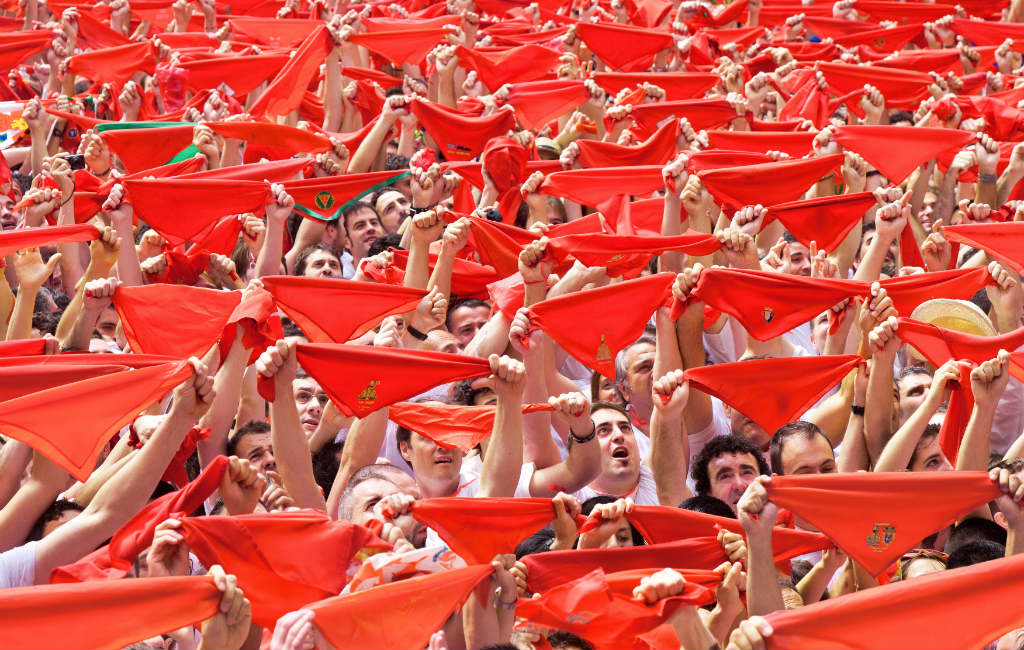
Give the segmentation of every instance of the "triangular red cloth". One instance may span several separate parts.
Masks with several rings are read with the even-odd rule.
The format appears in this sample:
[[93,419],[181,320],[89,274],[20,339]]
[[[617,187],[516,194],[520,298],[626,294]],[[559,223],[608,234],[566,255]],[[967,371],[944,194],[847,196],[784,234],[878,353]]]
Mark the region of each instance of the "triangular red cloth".
[[967,19],[955,18],[951,26],[952,30],[969,41],[973,46],[999,46],[1008,38],[1018,42],[1024,39],[1024,27],[1019,23],[993,22],[986,22]]
[[240,302],[241,294],[181,285],[156,284],[136,287],[119,287],[114,295],[113,304],[119,316],[127,339],[133,351],[166,354],[179,358],[204,355],[220,337],[229,318]]
[[[702,272],[689,302],[700,300],[739,319],[750,334],[759,340],[768,340],[812,319],[848,297],[870,297],[870,283],[847,280],[830,280],[751,270],[712,268]],[[893,278],[879,282],[894,302],[898,313],[911,313],[916,306],[928,299],[938,297],[968,298],[988,283],[989,277],[986,268],[976,267]],[[680,312],[681,304],[677,301],[673,311],[674,319]]]
[[271,17],[241,16],[232,16],[228,23],[233,35],[237,38],[241,37],[245,40],[275,47],[292,48],[296,47],[321,26],[319,21],[307,19],[286,19]]
[[0,342],[0,358],[18,356],[43,355],[45,347],[45,339],[18,339]]
[[715,537],[709,536],[644,546],[596,549],[553,551],[528,555],[521,560],[528,566],[527,583],[530,591],[542,593],[566,582],[583,576],[597,568],[601,568],[610,573],[638,569],[651,569],[655,571],[665,568],[712,570],[727,560],[722,546]]
[[[976,141],[976,135],[972,132],[939,128],[917,127],[907,132],[893,130],[903,128],[898,126],[852,125],[836,127],[833,137],[838,144],[863,156],[865,160],[881,172],[891,183],[901,183],[915,168],[947,151],[960,149]],[[892,147],[895,138],[906,146]]]
[[83,76],[97,83],[107,82],[120,86],[130,79],[138,70],[152,74],[155,70],[156,61],[153,55],[152,44],[148,42],[141,42],[115,47],[88,51],[71,57],[67,63],[67,68],[70,73]]
[[20,250],[61,243],[80,242],[98,239],[100,234],[96,227],[90,224],[73,224],[75,225],[47,226],[0,232],[0,257],[4,257]]
[[844,157],[841,153],[823,157],[781,161],[704,171],[699,174],[702,183],[714,197],[730,209],[738,209],[744,206],[760,204],[766,206],[797,200],[822,178],[834,171],[841,165]]
[[687,165],[687,171],[699,174],[707,170],[759,164],[773,162],[767,154],[762,153],[714,150],[695,152],[689,158]]
[[[102,448],[121,427],[133,420],[135,416],[191,374],[191,366],[184,362],[157,365],[137,370],[132,369],[54,387],[0,403],[0,424],[7,435],[26,443],[65,469],[78,480],[85,481],[93,470]],[[78,423],[73,428],[67,425],[72,422]]]
[[152,176],[158,178],[164,178],[172,176],[185,175],[195,172],[206,162],[202,156],[194,156],[188,159],[129,174],[125,176],[111,179],[91,191],[81,186],[77,187],[74,194],[75,218],[77,223],[85,223],[99,212],[109,196],[115,184],[123,183],[125,179]]
[[536,44],[527,44],[522,46],[494,51],[489,51],[458,46],[456,53],[460,58],[460,65],[469,70],[475,70],[479,79],[492,93],[505,84],[532,82],[546,78],[559,62],[559,52],[551,48]]
[[708,255],[720,249],[721,244],[715,235],[689,230],[685,234],[674,236],[638,236],[590,233],[555,237],[548,240],[546,251],[558,260],[564,260],[573,257],[587,266],[607,266],[609,276],[614,277],[620,274],[631,258],[641,256],[648,259],[653,255],[659,255],[666,251],[676,251],[698,256]]
[[[337,344],[297,344],[296,349],[299,365],[315,378],[339,409],[345,414],[361,417],[395,402],[405,400],[444,383],[490,375],[490,366],[487,360],[461,355],[419,350],[408,350]],[[273,383],[260,377],[259,393],[271,402],[274,398]]]
[[350,203],[376,191],[406,176],[409,172],[395,171],[379,171],[366,173],[288,180],[283,183],[286,190],[295,200],[295,209],[306,217],[322,221],[331,221],[339,218],[342,212]]
[[[894,52],[903,48],[921,34],[923,26],[921,22],[911,24],[904,24],[898,27],[871,30],[839,37],[834,40],[836,45],[851,49],[860,46],[870,47],[874,52]],[[898,20],[906,21],[905,17]]]
[[679,132],[679,120],[669,120],[645,141],[633,146],[626,146],[613,143],[593,140],[576,140],[579,151],[578,161],[586,168],[629,166],[632,165],[665,165],[676,155],[676,142]]
[[635,648],[636,637],[649,632],[660,625],[682,606],[704,606],[715,602],[715,594],[709,587],[687,580],[682,594],[657,601],[653,606],[632,598],[632,588],[636,587],[644,576],[653,574],[655,570],[618,573],[620,593],[612,590],[603,570],[599,567],[585,575],[549,590],[538,598],[524,599],[516,609],[516,615],[536,625],[547,626],[575,634],[585,639],[595,647],[608,648]]
[[568,199],[584,205],[595,206],[618,194],[638,196],[645,196],[664,186],[665,181],[662,176],[662,165],[639,165],[632,166],[569,170],[548,174],[539,190],[543,193]]
[[591,97],[582,80],[542,80],[536,81],[514,83],[509,87],[508,102],[515,110],[517,119],[521,127],[532,130],[538,130],[552,120],[585,103]]
[[111,150],[120,159],[127,171],[134,172],[162,166],[191,144],[193,137],[194,125],[187,125],[129,129],[111,129],[99,133]]
[[794,420],[812,406],[850,372],[858,367],[864,360],[858,355],[838,355],[834,356],[811,356],[749,360],[688,369],[684,374],[692,387],[722,400],[755,422],[767,432],[773,432],[785,424]]
[[210,122],[204,123],[218,134],[226,138],[239,139],[258,146],[289,151],[288,157],[297,153],[318,153],[331,150],[332,145],[329,139],[322,135],[287,125],[262,122],[249,122],[234,121],[230,122]]
[[597,72],[592,74],[592,79],[603,89],[614,96],[624,88],[631,88],[646,82],[662,88],[666,92],[665,100],[670,101],[699,98],[721,81],[716,74],[707,72],[680,72],[662,73],[640,72]]
[[51,572],[50,579],[51,583],[63,583],[124,578],[131,571],[133,560],[151,545],[156,526],[177,512],[192,512],[201,506],[206,499],[217,490],[230,460],[225,456],[218,456],[191,482],[179,490],[164,495],[150,502],[115,533],[109,545],[104,546],[74,563],[58,567]]
[[982,249],[989,253],[994,257],[1010,266],[1018,273],[1024,273],[1024,222],[1005,222],[1004,223],[964,224],[947,226],[943,229],[943,233],[950,242],[959,242],[975,248]]
[[124,365],[116,365],[111,361],[109,364],[89,364],[85,365],[65,364],[55,364],[0,366],[0,403],[40,391],[91,378],[117,373],[129,369]]
[[480,154],[489,140],[515,130],[515,115],[512,109],[500,110],[486,117],[472,117],[441,105],[421,99],[414,99],[407,106],[439,146],[444,157],[449,160],[467,160]]
[[863,473],[775,476],[767,486],[769,499],[809,522],[831,538],[836,545],[873,575],[878,575],[924,538],[1001,494],[999,487],[983,472]]
[[[263,626],[272,626],[280,616],[312,602],[339,594],[347,581],[347,570],[354,556],[363,549],[389,549],[389,545],[365,528],[346,521],[333,521],[322,511],[298,510],[277,513],[182,518],[180,530],[191,550],[205,566],[221,565],[227,573],[237,575],[239,586],[251,601],[253,622]],[[297,554],[295,544],[296,539],[302,539],[302,552]]]
[[947,459],[955,466],[959,451],[974,404],[974,397],[970,382],[970,373],[974,366],[970,361],[958,361],[956,365],[959,374],[958,378],[950,383],[951,393],[949,398],[948,409],[943,419],[938,437],[939,445]]
[[720,127],[736,118],[735,109],[721,96],[704,99],[689,99],[657,102],[646,104],[634,105],[630,114],[641,132],[652,133],[658,128],[664,125],[665,121],[685,117],[696,131]]
[[252,364],[264,350],[283,337],[281,319],[276,313],[274,298],[267,289],[257,288],[245,294],[227,320],[220,341],[220,358],[224,359],[234,340],[236,323],[242,327],[242,345],[251,351],[248,363]]
[[[448,449],[457,448],[467,453],[483,440],[487,439],[493,432],[496,406],[469,406],[446,404],[438,402],[398,402],[389,407],[389,419],[401,426],[429,438],[441,447]],[[522,407],[523,414],[554,410],[549,404],[527,404]]]
[[520,542],[547,525],[555,518],[555,512],[550,498],[480,498],[468,499],[455,497],[418,499],[412,506],[412,514],[415,519],[435,530],[454,552],[471,564],[489,563],[497,553],[511,553]]
[[356,34],[349,37],[349,41],[378,54],[397,66],[407,63],[411,65],[418,65],[425,60],[426,55],[436,46],[443,41],[447,31],[439,26],[426,28],[371,32]]
[[249,110],[252,115],[259,116],[266,115],[277,116],[286,115],[299,107],[306,89],[315,76],[333,46],[333,39],[328,33],[326,25],[321,24],[308,35],[287,63],[269,83],[265,91]]
[[261,181],[240,181],[234,180],[162,178],[158,179],[134,179],[125,181],[125,188],[136,215],[149,224],[173,245],[192,240],[206,228],[225,215],[260,211],[267,202],[270,194],[269,184]]
[[[452,275],[452,294],[459,297],[478,297],[487,298],[487,285],[502,277],[491,267],[456,257],[454,263]],[[408,261],[408,251],[393,250],[394,260],[394,268],[399,269],[404,272]],[[436,264],[437,256],[431,252],[429,259],[429,267],[431,272]]]
[[[614,360],[619,351],[639,338],[654,311],[664,302],[675,276],[669,272],[548,299],[530,307],[532,325],[541,328],[567,352],[583,364],[607,377],[614,376]],[[620,310],[610,307],[615,305],[629,308]]]
[[969,334],[902,317],[898,321],[898,335],[904,342],[913,347],[937,368],[949,360],[966,360],[978,365],[997,356],[998,350],[1003,349],[1013,352],[1024,344],[1024,326],[1010,333],[994,336],[982,336]]
[[[118,355],[116,359],[112,361],[108,356],[83,352],[66,352],[61,354],[47,355],[41,353],[44,343],[44,339],[33,339],[32,342],[39,344],[40,354],[30,352],[24,356],[6,356],[0,357],[0,363],[5,366],[66,365],[76,366],[95,365],[101,366],[108,365],[116,365],[138,369],[166,363],[180,361],[180,359],[164,355],[132,354]],[[0,344],[0,354],[6,353],[6,349]],[[8,343],[21,343],[22,339]]]
[[812,132],[768,132],[712,130],[707,132],[710,149],[717,149],[763,153],[770,151],[781,151],[794,158],[800,158],[812,152],[812,144],[816,134]]
[[364,80],[375,81],[386,90],[397,86],[401,84],[401,80],[391,75],[375,69],[355,66],[344,66],[342,69],[342,75],[353,80]]
[[495,222],[475,217],[469,217],[471,228],[469,244],[479,255],[481,260],[494,268],[504,277],[518,272],[518,258],[522,248],[539,238],[538,234],[501,222]]
[[[365,333],[376,326],[385,316],[412,311],[427,293],[423,290],[368,282],[287,276],[269,276],[262,278],[265,287],[278,305],[314,343],[344,343]],[[325,309],[324,305],[332,305],[331,309]]]
[[42,39],[36,38],[20,40],[10,42],[0,43],[0,69],[9,70],[16,68],[27,59],[47,48],[52,39],[52,35],[47,39]]
[[[650,68],[656,54],[673,46],[673,38],[670,32],[619,24],[578,22],[576,26],[578,36],[602,62],[612,69],[628,72],[636,72]],[[623,43],[629,43],[629,47],[623,47]]]
[[476,586],[494,570],[488,563],[403,580],[313,603],[306,608],[316,611],[315,624],[336,650],[390,650],[396,648],[424,648],[430,638],[472,593]]
[[832,92],[843,94],[862,91],[864,85],[869,84],[878,88],[885,98],[886,106],[901,109],[916,110],[921,100],[928,96],[928,87],[933,81],[927,73],[842,63],[818,62],[815,67],[822,72]]
[[[778,611],[767,616],[774,633],[764,641],[768,649],[808,650],[829,647],[853,648],[872,646],[877,639],[885,639],[885,647],[936,650],[952,647],[979,650],[1024,624],[1024,618],[1019,608],[1007,606],[1015,597],[1018,580],[1024,578],[1024,556],[1015,556],[921,576],[910,581],[903,581],[790,610]],[[906,625],[909,616],[916,622],[912,628]]]
[[824,197],[778,204],[770,207],[764,220],[762,228],[773,220],[778,219],[795,238],[806,246],[815,240],[819,250],[832,251],[842,242],[856,224],[862,220],[865,212],[875,204],[874,195],[868,191],[858,193]]
[[211,88],[216,88],[240,97],[244,96],[272,77],[288,62],[289,58],[286,54],[264,54],[266,55],[230,56],[222,56],[211,59],[181,62],[178,66],[186,71],[185,77],[189,88],[195,91]]
[[112,581],[102,584],[67,584],[11,588],[0,591],[0,610],[7,622],[0,631],[0,643],[5,647],[89,648],[108,649],[122,648],[171,630],[200,623],[217,613],[221,595],[211,576],[186,576]]

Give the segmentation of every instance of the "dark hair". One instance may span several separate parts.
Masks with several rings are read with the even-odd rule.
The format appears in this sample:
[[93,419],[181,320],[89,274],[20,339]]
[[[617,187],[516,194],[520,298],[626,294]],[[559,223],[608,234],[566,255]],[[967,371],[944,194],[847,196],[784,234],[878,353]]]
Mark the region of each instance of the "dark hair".
[[382,480],[393,484],[396,473],[405,474],[404,470],[389,464],[370,464],[357,469],[350,477],[339,499],[338,512],[338,518],[344,520],[351,520],[352,514],[352,494],[355,488],[362,483],[371,480]]
[[375,239],[368,249],[368,256],[373,256],[392,248],[403,250],[401,246],[402,236],[395,233],[391,233]]
[[684,500],[679,507],[681,509],[728,518],[736,519],[736,515],[728,504],[714,496],[708,495],[697,495]]
[[308,258],[314,253],[318,251],[324,251],[334,256],[338,261],[341,266],[341,254],[332,246],[322,242],[318,242],[303,249],[299,254],[296,259],[294,275],[299,276],[303,276],[308,262]]
[[959,549],[965,545],[977,541],[986,541],[1005,546],[1007,538],[1007,531],[991,520],[978,517],[970,517],[959,522],[953,529],[944,549],[946,553],[952,555]]
[[469,406],[474,405],[476,396],[491,389],[489,387],[473,388],[474,379],[460,381],[454,384],[452,388],[452,401],[457,404]]
[[1005,555],[1005,547],[995,542],[984,540],[974,540],[963,544],[950,554],[946,565],[946,569],[952,569],[969,566],[1001,558]]
[[365,201],[355,201],[355,202],[348,204],[342,211],[339,221],[347,235],[348,229],[348,225],[347,221],[350,216],[364,210],[370,210],[379,221],[379,214],[373,205]]
[[820,428],[815,424],[804,421],[795,421],[782,426],[774,434],[771,439],[769,451],[771,467],[774,472],[780,475],[784,474],[782,464],[782,454],[786,441],[792,436],[801,436],[806,440],[811,440],[819,435],[825,438]]
[[517,560],[528,555],[550,551],[550,544],[554,540],[555,534],[553,527],[548,525],[533,534],[518,544],[514,552]]
[[313,453],[311,458],[315,482],[323,490],[324,494],[329,494],[333,485],[334,479],[340,467],[340,462],[337,455],[343,448],[344,442],[336,442],[332,439],[323,445],[317,452]]
[[451,332],[451,325],[450,320],[455,310],[465,307],[472,309],[475,309],[481,307],[490,308],[490,306],[483,300],[476,298],[460,298],[451,302],[446,313],[445,326]]
[[555,630],[547,635],[547,641],[553,650],[565,650],[570,648],[584,650],[593,650],[593,646],[580,637],[569,632],[559,630]]
[[763,475],[770,475],[769,467],[758,447],[747,438],[734,434],[724,436],[718,436],[709,441],[703,448],[694,460],[691,469],[691,476],[695,482],[695,490],[697,495],[708,495],[711,490],[711,483],[708,468],[709,463],[716,458],[726,453],[750,454],[755,458],[759,473]]
[[[595,507],[598,505],[613,503],[619,499],[609,496],[594,496],[584,501],[581,505],[581,511],[584,516],[589,516]],[[632,542],[633,546],[639,546],[646,545],[646,541],[643,537],[631,523],[630,528],[632,536]]]
[[63,499],[58,499],[47,508],[39,517],[33,525],[29,532],[26,542],[41,540],[43,538],[44,528],[46,524],[60,519],[63,514],[68,511],[73,511],[80,512],[84,510],[83,506],[77,503]]
[[55,335],[59,321],[61,316],[61,312],[34,312],[32,318],[32,328],[36,329],[42,334],[50,334]]
[[787,243],[800,243],[798,239],[787,230],[784,230],[782,236],[783,240]]
[[898,382],[912,375],[921,375],[931,377],[932,374],[926,367],[918,365],[908,365],[901,369],[896,376],[896,381]]
[[295,322],[286,316],[281,316],[281,323],[284,337],[298,336],[306,338],[305,334]]
[[972,303],[981,309],[985,314],[989,314],[992,308],[992,304],[988,297],[987,290],[983,288],[974,294],[969,300]]
[[940,432],[940,426],[935,423],[929,423],[926,426],[916,445],[908,462],[907,470],[910,470],[913,465],[917,460],[919,450],[936,438]]
[[271,426],[267,422],[258,420],[252,420],[239,427],[233,436],[230,437],[226,444],[226,456],[233,456],[237,455],[238,446],[243,438],[249,435],[258,434],[265,434],[271,432]]
[[591,414],[592,414],[600,410],[614,410],[623,416],[627,421],[632,422],[629,414],[624,407],[614,403],[602,400],[595,400],[591,406]]
[[387,153],[385,156],[384,166],[386,171],[391,171],[408,170],[410,163],[410,158],[399,154],[391,153]]

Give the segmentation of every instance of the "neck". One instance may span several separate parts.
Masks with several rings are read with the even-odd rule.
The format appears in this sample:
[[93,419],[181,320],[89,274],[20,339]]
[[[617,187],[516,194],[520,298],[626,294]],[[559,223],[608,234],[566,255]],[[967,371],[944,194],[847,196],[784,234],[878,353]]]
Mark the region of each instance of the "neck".
[[416,480],[421,492],[423,498],[432,498],[449,497],[454,496],[458,490],[460,483],[460,477],[457,473],[452,480],[442,479],[433,479],[417,476]]
[[637,487],[639,480],[639,470],[626,475],[616,477],[600,476],[588,486],[594,490],[601,493],[617,497],[622,497],[632,492]]
[[629,402],[631,408],[637,417],[649,422],[653,411],[653,403],[649,396],[631,396]]

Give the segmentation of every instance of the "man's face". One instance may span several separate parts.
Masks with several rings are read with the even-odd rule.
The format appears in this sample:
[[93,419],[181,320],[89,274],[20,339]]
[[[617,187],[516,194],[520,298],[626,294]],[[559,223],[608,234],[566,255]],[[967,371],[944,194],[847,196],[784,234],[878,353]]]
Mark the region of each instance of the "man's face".
[[404,195],[407,199],[411,201],[412,196],[411,181],[411,177],[408,175],[394,182],[393,185],[397,191]]
[[910,471],[914,472],[935,471],[952,471],[954,468],[950,462],[943,453],[937,435],[933,435],[919,443],[915,451],[913,460],[910,466]]
[[485,306],[472,307],[463,306],[455,309],[450,316],[451,333],[455,335],[463,347],[470,343],[478,330],[486,324],[491,310]]
[[781,456],[782,461],[781,474],[786,475],[823,474],[836,473],[837,469],[833,450],[824,435],[816,435],[809,439],[802,435],[792,435],[785,441]]
[[241,458],[248,459],[251,465],[255,467],[259,472],[276,471],[277,467],[273,452],[271,433],[251,433],[242,438],[237,447],[237,455]]
[[790,242],[785,247],[782,254],[783,264],[781,269],[783,273],[809,277],[811,272],[811,265],[809,251],[802,243],[796,242]]
[[764,452],[768,450],[771,437],[762,427],[747,417],[739,411],[727,405],[723,405],[725,414],[730,419],[730,429],[731,433],[745,438],[749,440]]
[[652,373],[655,355],[655,346],[648,343],[640,343],[632,346],[626,350],[625,354],[627,374],[626,385],[631,396],[650,396],[652,388]]
[[0,230],[6,231],[15,229],[17,225],[18,217],[12,210],[15,202],[5,194],[0,194]]
[[824,354],[825,346],[827,339],[829,324],[828,312],[820,315],[812,321],[812,342],[815,349],[819,354]]
[[931,375],[913,373],[906,376],[899,380],[897,384],[899,399],[899,416],[901,424],[907,420],[926,399],[930,389]]
[[365,208],[349,215],[345,218],[346,224],[346,237],[347,247],[356,262],[367,256],[369,248],[376,239],[384,235],[385,231],[373,210]]
[[[421,498],[420,491],[414,480],[410,477],[402,479],[395,473],[394,480],[374,479],[366,480],[355,487],[352,494],[353,503],[352,518],[352,523],[365,526],[374,516],[374,507],[384,498],[393,494],[407,494],[417,499]],[[411,514],[402,514],[392,520],[394,524],[401,528],[407,539],[416,547],[421,548],[425,542],[427,527],[414,519]]]
[[400,224],[408,215],[411,202],[405,195],[398,191],[388,191],[381,195],[378,199],[375,206],[380,216],[380,221],[383,228],[389,233],[396,233]]
[[436,351],[454,354],[458,354],[464,347],[455,335],[442,329],[435,329],[428,333],[426,342],[430,347],[428,348]]
[[338,279],[342,279],[342,268],[339,259],[328,251],[320,250],[316,250],[306,258],[306,265],[303,273],[304,277]]
[[[862,240],[861,250],[858,255],[858,263],[871,245],[877,234],[875,230],[870,230],[865,233]],[[898,251],[898,237],[890,245],[889,250],[886,252],[885,261],[895,263],[897,259]]]
[[310,435],[317,429],[324,409],[329,401],[327,395],[313,378],[309,377],[295,378],[292,385],[294,398],[300,421],[305,432]]
[[641,461],[634,433],[629,421],[618,411],[611,409],[601,409],[592,414],[601,451],[602,464],[601,477],[613,479],[620,479],[637,475]]
[[409,443],[401,446],[402,455],[412,467],[414,475],[418,482],[427,479],[437,482],[457,481],[464,455],[459,449],[445,449],[439,446],[430,439],[412,431]]
[[114,308],[108,306],[102,310],[96,324],[96,330],[103,336],[105,340],[110,341],[114,340],[119,320],[117,313]]
[[729,452],[715,457],[709,462],[707,467],[710,480],[710,495],[715,497],[727,503],[735,512],[737,503],[749,484],[760,474],[756,458],[749,453]]

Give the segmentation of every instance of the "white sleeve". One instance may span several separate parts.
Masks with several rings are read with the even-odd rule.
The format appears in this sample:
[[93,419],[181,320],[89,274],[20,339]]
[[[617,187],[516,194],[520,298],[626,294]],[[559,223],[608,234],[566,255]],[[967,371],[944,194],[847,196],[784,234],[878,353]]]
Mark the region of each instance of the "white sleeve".
[[0,588],[10,588],[28,586],[32,586],[35,581],[36,547],[39,542],[33,541],[0,553]]
[[732,320],[727,318],[725,324],[718,333],[711,333],[704,331],[703,338],[704,345],[714,364],[718,364],[734,362],[737,360],[739,355],[735,348],[735,343],[732,331]]

